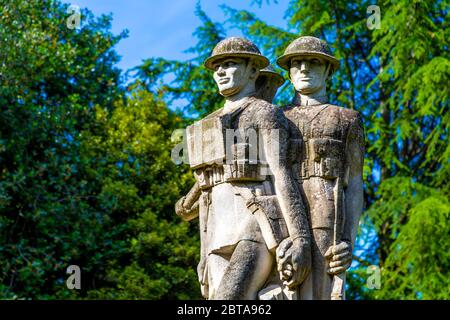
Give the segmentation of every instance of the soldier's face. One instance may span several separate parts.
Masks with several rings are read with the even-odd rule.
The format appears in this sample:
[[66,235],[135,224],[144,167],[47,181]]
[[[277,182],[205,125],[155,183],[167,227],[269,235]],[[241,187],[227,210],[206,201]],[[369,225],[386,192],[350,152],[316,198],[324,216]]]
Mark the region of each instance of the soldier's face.
[[247,60],[239,58],[226,58],[226,59],[217,61],[214,65],[214,79],[218,86],[220,94],[226,97],[235,95],[241,91],[249,82],[252,76],[252,69]]
[[296,90],[302,94],[310,94],[316,92],[320,90],[326,86],[327,70],[327,63],[323,59],[315,57],[299,57],[291,59],[290,76],[291,80]]
[[262,99],[270,103],[272,103],[277,91],[279,87],[278,83],[277,82],[278,80],[274,76],[268,75],[261,75],[261,73],[256,83],[257,87],[257,96]]

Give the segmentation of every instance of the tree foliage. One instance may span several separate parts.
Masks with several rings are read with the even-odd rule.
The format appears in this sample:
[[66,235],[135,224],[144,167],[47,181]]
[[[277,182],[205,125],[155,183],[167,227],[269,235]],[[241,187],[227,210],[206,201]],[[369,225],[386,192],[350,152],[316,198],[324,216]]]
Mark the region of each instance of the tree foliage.
[[[195,31],[194,34],[199,40],[197,44],[186,51],[190,53],[195,54],[195,58],[187,61],[170,61],[163,58],[152,58],[145,60],[143,64],[135,68],[136,85],[143,86],[150,91],[157,91],[164,95],[164,98],[169,104],[179,100],[183,105],[182,110],[187,116],[194,117],[201,117],[221,107],[223,98],[215,93],[215,90],[204,90],[206,89],[215,88],[215,82],[211,76],[211,72],[203,66],[203,62],[210,54],[215,45],[224,38],[224,28],[218,23],[214,23],[201,8],[199,3],[197,4],[195,13],[202,23]],[[174,79],[170,82],[166,81],[168,76]]]
[[199,258],[199,250],[198,227],[184,223],[174,214],[173,205],[180,195],[193,184],[193,177],[187,170],[175,165],[171,158],[171,151],[175,143],[170,140],[173,129],[183,127],[184,121],[168,109],[165,103],[146,90],[137,90],[124,101],[118,101],[111,113],[99,106],[95,110],[98,129],[94,132],[88,133],[83,140],[83,150],[82,155],[92,162],[92,174],[100,178],[101,191],[98,196],[102,210],[109,214],[116,226],[123,227],[125,231],[114,241],[124,241],[124,252],[116,252],[115,258],[108,261],[105,282],[99,289],[90,291],[87,297],[94,298],[123,299],[181,299],[200,297],[194,293],[199,292],[195,268],[196,262]]
[[117,231],[105,222],[108,213],[99,211],[94,205],[97,186],[87,178],[89,168],[80,156],[80,143],[79,136],[83,130],[93,125],[92,107],[98,103],[108,109],[120,94],[120,71],[113,66],[118,60],[116,53],[111,49],[125,34],[116,36],[110,33],[110,19],[106,16],[95,18],[87,11],[83,11],[84,22],[79,30],[72,30],[66,27],[66,6],[54,1],[23,1],[9,0],[1,1],[0,30],[1,45],[0,50],[0,163],[1,169],[0,192],[0,243],[0,294],[4,297],[52,297],[60,288],[65,286],[65,270],[69,264],[82,264],[87,279],[92,278],[97,268],[110,258],[108,249],[121,245],[110,240]]
[[[139,89],[126,97],[121,86],[120,71],[113,66],[119,59],[112,47],[126,34],[115,36],[110,32],[111,18],[106,16],[96,18],[87,10],[82,11],[82,26],[77,29],[66,28],[67,6],[57,1],[9,1],[1,1],[0,30],[0,108],[0,167],[0,297],[5,298],[113,298],[144,299],[197,297],[198,286],[194,272],[198,254],[198,229],[179,222],[173,212],[173,203],[192,183],[192,177],[170,160],[170,151],[174,144],[170,139],[173,129],[184,126],[184,121],[169,109],[159,96]],[[66,267],[74,264],[81,267],[82,291],[71,291],[66,288]]]
[[384,249],[389,253],[383,263],[382,276],[382,285],[379,291],[375,291],[373,297],[385,299],[448,299],[448,288],[450,287],[449,270],[450,259],[448,254],[450,247],[448,239],[450,232],[450,226],[449,222],[450,204],[448,197],[438,190],[413,181],[409,178],[395,177],[386,180],[382,183],[378,192],[380,199],[366,213],[371,216],[376,230],[388,230],[385,235],[391,240],[391,247]]
[[[371,30],[366,26],[368,1],[291,1],[285,11],[287,28],[270,26],[252,13],[222,6],[228,18],[225,24],[212,21],[198,4],[196,12],[202,24],[195,32],[199,42],[188,51],[195,57],[187,61],[171,61],[153,56],[131,71],[135,81],[124,90],[120,71],[113,66],[119,61],[113,46],[127,34],[112,35],[110,16],[95,17],[87,10],[82,10],[81,28],[67,29],[68,6],[52,0],[0,0],[0,297],[11,299],[23,298],[164,299],[201,298],[195,268],[199,253],[198,226],[184,223],[174,214],[173,204],[194,183],[188,167],[174,165],[169,154],[176,142],[170,139],[174,130],[221,107],[223,100],[218,94],[210,72],[203,67],[203,61],[229,30],[237,29],[256,43],[272,62],[281,54],[288,43],[300,35],[315,35],[329,42],[342,66],[331,80],[329,94],[333,103],[361,111],[365,122],[367,150],[364,172],[366,207],[355,252],[356,263],[349,274],[347,295],[353,299],[449,299],[449,193],[448,94],[450,66],[448,53],[449,13],[445,1],[381,1],[381,29]],[[66,288],[66,267],[73,264],[80,265],[82,272],[82,291],[71,291]],[[366,287],[367,269],[371,264],[381,266],[381,289],[371,290]],[[275,101],[279,104],[287,103],[294,92],[287,81]],[[280,10],[276,1],[257,0],[252,3]]]

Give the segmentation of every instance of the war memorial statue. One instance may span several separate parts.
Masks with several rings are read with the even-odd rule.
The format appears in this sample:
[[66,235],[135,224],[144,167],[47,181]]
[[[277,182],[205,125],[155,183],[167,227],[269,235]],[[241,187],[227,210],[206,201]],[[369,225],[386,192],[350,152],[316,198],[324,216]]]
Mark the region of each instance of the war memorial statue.
[[351,265],[352,253],[362,207],[362,175],[364,134],[361,119],[357,112],[328,104],[326,97],[326,81],[339,66],[325,42],[313,37],[301,37],[288,46],[284,55],[277,60],[279,66],[287,70],[296,91],[292,104],[280,108],[271,104],[274,95],[285,80],[274,71],[255,45],[246,39],[233,37],[219,42],[204,65],[212,71],[220,93],[225,99],[224,107],[214,112],[187,128],[187,144],[190,165],[197,181],[188,194],[177,202],[175,209],[179,216],[188,221],[198,217],[200,222],[201,259],[197,269],[203,297],[210,299],[344,299],[345,270]]

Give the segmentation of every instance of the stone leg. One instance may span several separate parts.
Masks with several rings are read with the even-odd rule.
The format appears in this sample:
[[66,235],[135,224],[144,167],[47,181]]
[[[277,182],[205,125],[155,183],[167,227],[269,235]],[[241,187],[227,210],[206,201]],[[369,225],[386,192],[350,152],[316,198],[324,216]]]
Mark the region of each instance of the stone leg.
[[311,299],[318,300],[329,300],[331,297],[331,291],[332,277],[327,273],[328,265],[327,261],[324,256],[329,247],[333,245],[334,234],[334,215],[335,210],[333,190],[335,186],[335,181],[316,177],[313,177],[303,182],[303,189],[307,199],[312,227],[312,271],[305,281],[301,286],[300,293],[300,300],[307,300]]
[[208,268],[207,274],[208,280],[208,284],[209,290],[208,299],[213,300],[217,299],[216,296],[220,283],[224,275],[229,264],[229,259],[226,255],[220,254],[214,254],[210,253],[207,258],[207,264],[206,268]]
[[256,300],[258,292],[263,286],[270,275],[272,269],[273,259],[265,244],[246,240],[242,240],[237,245],[225,269],[223,261],[214,254],[209,256],[213,260],[209,270],[211,273],[222,271],[222,275],[219,285],[213,289],[212,299],[221,300]]

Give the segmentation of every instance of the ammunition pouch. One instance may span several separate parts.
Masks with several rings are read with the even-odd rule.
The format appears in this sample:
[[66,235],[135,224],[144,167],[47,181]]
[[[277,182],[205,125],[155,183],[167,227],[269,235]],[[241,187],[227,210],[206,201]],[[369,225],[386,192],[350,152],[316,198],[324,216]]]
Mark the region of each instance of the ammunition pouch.
[[203,119],[187,127],[186,134],[187,132],[187,140],[189,161],[191,168],[196,169],[205,166],[223,164],[225,157],[225,145],[222,121],[220,117],[212,117]]
[[250,156],[252,145],[248,143],[238,143],[231,145],[230,151],[226,151],[231,155],[226,160],[225,164],[209,166],[197,169],[195,172],[196,177],[201,189],[209,188],[221,183],[226,182],[253,181],[265,181],[267,178],[268,166],[262,163],[257,158],[257,152],[254,156]]
[[227,156],[230,155],[226,160],[226,164],[224,166],[225,181],[262,181],[266,180],[266,175],[262,173],[263,165],[258,159],[258,153],[257,144],[255,145],[248,143],[237,143],[230,146],[232,147],[227,152]]
[[305,151],[306,153],[305,158],[301,165],[301,177],[304,179],[314,176],[328,179],[332,179],[343,176],[345,147],[342,141],[338,140],[318,138],[320,139],[311,139],[305,142],[306,146]]

